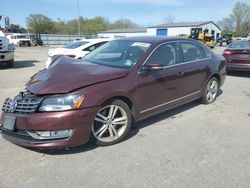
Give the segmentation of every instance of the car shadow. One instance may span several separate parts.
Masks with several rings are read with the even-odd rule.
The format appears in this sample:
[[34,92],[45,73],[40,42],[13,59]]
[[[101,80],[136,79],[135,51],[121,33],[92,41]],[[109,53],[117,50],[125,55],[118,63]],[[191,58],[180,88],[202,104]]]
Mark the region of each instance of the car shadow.
[[[189,103],[173,109],[151,117],[141,121],[134,124],[125,140],[125,141],[128,140],[138,134],[140,131],[142,129],[158,122],[168,119],[173,119],[182,116],[181,113],[185,111],[189,110],[199,105],[200,105],[200,103],[196,101]],[[95,146],[89,143],[88,143],[81,146],[69,148],[60,149],[46,150],[40,150],[27,148],[29,149],[38,152],[42,154],[51,155],[67,155],[74,154],[91,151],[92,150],[97,148],[97,146]]]
[[35,63],[37,63],[40,61],[32,60],[25,60],[21,61],[14,61],[14,66],[10,68],[7,67],[6,63],[0,63],[0,70],[3,69],[18,69],[30,67],[35,66]]
[[138,130],[149,126],[156,123],[160,122],[164,120],[170,119],[174,119],[182,116],[181,113],[184,113],[182,112],[187,111],[201,104],[195,100],[194,102],[188,103],[176,108],[172,109],[173,110],[168,110],[160,114],[150,117],[135,124],[134,129],[138,129]]
[[94,145],[89,143],[85,143],[87,144],[84,144],[80,146],[68,148],[56,149],[49,149],[41,150],[30,148],[25,148],[42,154],[51,155],[67,155],[81,153],[90,151],[98,147]]
[[[126,138],[124,141],[126,141],[133,137],[139,133],[141,129],[145,128],[161,121],[168,119],[173,119],[177,118],[182,117],[182,113],[200,105],[202,104],[197,100],[192,102],[191,102],[175,108],[153,116],[146,119],[138,122],[133,125]],[[27,148],[27,149],[38,152],[42,154],[51,155],[67,155],[81,153],[90,151],[97,148],[98,146],[93,145],[89,143],[86,143],[86,144],[76,147],[67,148],[59,149],[42,150]],[[221,97],[219,96],[222,95],[223,91],[224,90],[219,89],[217,97]]]
[[227,75],[229,76],[242,77],[250,78],[250,70],[249,72],[245,71],[227,71]]

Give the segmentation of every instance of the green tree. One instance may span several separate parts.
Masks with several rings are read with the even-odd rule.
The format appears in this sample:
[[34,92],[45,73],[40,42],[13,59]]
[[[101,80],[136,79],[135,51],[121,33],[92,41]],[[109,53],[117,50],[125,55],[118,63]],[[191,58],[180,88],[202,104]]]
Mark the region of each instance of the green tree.
[[26,33],[27,32],[26,29],[17,24],[10,24],[10,26],[8,28],[11,32],[16,33]]
[[237,36],[241,36],[243,34],[250,33],[250,3],[241,2],[237,2],[232,10],[232,13],[228,16],[224,18],[220,21],[218,23],[222,28],[224,33],[233,33]]
[[110,23],[109,29],[117,29],[132,28],[139,28],[139,27],[135,22],[134,24],[131,20],[127,19],[124,19],[122,18],[118,20],[111,24]]
[[54,29],[55,22],[53,20],[46,16],[41,14],[32,14],[28,17],[27,18],[27,23],[29,31],[33,32],[34,33],[45,33],[43,34],[50,33],[55,33],[55,27]]
[[[38,14],[31,14],[27,19],[27,23],[29,31],[36,33],[44,34],[48,33],[53,34],[66,34],[74,35],[78,34],[78,19],[74,19],[66,21],[64,20],[60,20],[58,17],[57,21],[54,21],[50,18],[44,15]],[[134,28],[139,28],[139,26],[131,21],[132,20],[124,19],[120,19],[112,23],[109,22],[106,18],[99,16],[92,18],[91,19],[82,17],[79,18],[80,22],[80,34],[84,34],[86,35],[93,34],[110,29]]]

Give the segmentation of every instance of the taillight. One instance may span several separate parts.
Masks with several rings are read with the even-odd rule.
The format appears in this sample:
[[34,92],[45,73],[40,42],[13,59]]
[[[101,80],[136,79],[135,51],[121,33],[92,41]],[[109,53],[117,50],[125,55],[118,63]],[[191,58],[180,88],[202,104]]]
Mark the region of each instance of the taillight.
[[68,54],[70,55],[65,55],[72,58],[73,58],[77,57],[76,56],[72,54]]
[[231,51],[224,51],[223,55],[232,55],[234,53]]

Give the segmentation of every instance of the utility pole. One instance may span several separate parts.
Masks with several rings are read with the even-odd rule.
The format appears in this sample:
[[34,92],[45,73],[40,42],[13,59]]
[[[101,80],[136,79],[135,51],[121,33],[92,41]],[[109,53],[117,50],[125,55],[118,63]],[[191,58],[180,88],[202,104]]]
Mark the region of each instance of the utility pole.
[[57,23],[58,35],[60,32],[60,28],[59,21],[60,23],[60,18],[57,18]]
[[80,22],[79,9],[79,0],[77,0],[77,4],[78,18],[78,34],[80,37]]

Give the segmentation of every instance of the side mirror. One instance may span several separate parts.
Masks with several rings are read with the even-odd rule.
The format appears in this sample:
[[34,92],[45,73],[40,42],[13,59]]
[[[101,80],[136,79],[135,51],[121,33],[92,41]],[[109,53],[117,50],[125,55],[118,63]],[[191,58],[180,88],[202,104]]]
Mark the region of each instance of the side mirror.
[[143,70],[149,71],[156,70],[163,70],[164,68],[165,67],[161,64],[157,62],[151,62],[153,63],[146,64],[143,66]]

